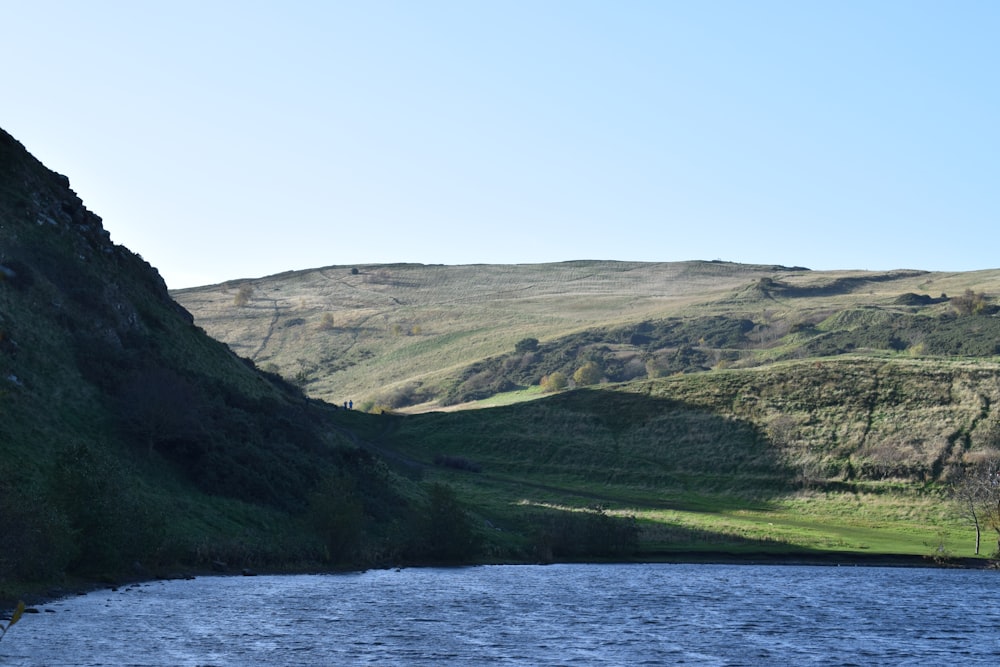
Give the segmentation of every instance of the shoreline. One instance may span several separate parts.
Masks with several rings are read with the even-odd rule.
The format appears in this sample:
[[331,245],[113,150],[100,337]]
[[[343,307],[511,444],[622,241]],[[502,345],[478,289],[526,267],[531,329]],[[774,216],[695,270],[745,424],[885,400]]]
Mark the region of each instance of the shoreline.
[[416,563],[339,569],[307,568],[294,568],[255,570],[249,568],[226,570],[195,568],[177,568],[169,573],[153,576],[123,576],[113,581],[81,578],[60,584],[39,585],[37,590],[30,589],[21,597],[0,596],[0,620],[7,620],[20,599],[28,609],[101,590],[114,591],[125,586],[162,581],[186,580],[210,576],[229,577],[269,575],[324,574],[350,573],[376,569],[439,567],[464,567],[490,565],[625,564],[785,565],[829,567],[896,567],[950,569],[1000,569],[1000,561],[988,558],[958,557],[936,560],[928,556],[904,554],[869,554],[850,552],[806,553],[772,553],[738,554],[726,552],[703,551],[646,553],[637,558],[616,560],[564,560],[541,563],[536,561],[510,561],[455,563]]

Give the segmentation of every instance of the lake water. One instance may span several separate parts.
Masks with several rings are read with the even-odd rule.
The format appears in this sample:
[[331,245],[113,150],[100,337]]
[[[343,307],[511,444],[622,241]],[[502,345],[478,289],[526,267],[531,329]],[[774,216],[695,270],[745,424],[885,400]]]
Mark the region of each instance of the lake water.
[[486,566],[465,568],[384,570],[335,575],[207,577],[189,581],[154,582],[111,591],[105,590],[44,605],[12,628],[0,644],[0,664],[60,666],[133,665],[705,665],[1000,665],[1000,573],[992,571],[843,567],[638,564],[615,565]]

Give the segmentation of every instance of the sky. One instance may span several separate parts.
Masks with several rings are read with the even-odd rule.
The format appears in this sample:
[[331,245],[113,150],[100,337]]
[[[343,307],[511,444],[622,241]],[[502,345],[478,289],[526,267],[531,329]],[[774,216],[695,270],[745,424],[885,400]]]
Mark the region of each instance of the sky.
[[613,1],[506,0],[408,1],[0,0],[0,124],[48,167],[66,175],[89,209],[101,216],[112,238],[156,266],[171,289],[324,266],[404,262],[436,264],[529,263],[590,259],[651,261],[714,260],[837,269],[965,271],[1000,267],[1000,2],[963,0]]

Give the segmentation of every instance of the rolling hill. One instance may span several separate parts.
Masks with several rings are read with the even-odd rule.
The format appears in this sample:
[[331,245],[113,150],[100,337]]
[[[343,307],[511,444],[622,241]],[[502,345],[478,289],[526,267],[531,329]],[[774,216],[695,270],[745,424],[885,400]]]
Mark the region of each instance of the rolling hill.
[[151,577],[188,568],[214,570],[360,567],[433,562],[516,562],[581,559],[852,558],[874,556],[947,559],[970,554],[970,528],[945,493],[958,471],[995,456],[1000,446],[997,306],[1000,271],[942,274],[914,270],[813,272],[799,267],[741,265],[724,262],[637,263],[585,261],[523,266],[427,266],[407,264],[315,269],[168,293],[156,270],[127,248],[115,244],[62,176],[41,165],[15,139],[0,131],[0,536],[0,599],[75,578]]
[[[301,386],[308,394],[337,404],[349,400],[370,409],[425,410],[487,398],[494,394],[537,386],[543,377],[559,371],[569,378],[588,361],[596,362],[603,380],[617,382],[725,367],[748,368],[778,361],[851,353],[902,354],[913,356],[994,358],[1000,351],[1000,323],[990,296],[1000,292],[1000,271],[937,273],[913,270],[817,272],[795,267],[744,265],[721,262],[644,263],[582,261],[535,265],[428,266],[411,264],[322,268],[172,292],[210,335],[227,343],[237,353]],[[976,316],[961,316],[969,294],[982,297]]]

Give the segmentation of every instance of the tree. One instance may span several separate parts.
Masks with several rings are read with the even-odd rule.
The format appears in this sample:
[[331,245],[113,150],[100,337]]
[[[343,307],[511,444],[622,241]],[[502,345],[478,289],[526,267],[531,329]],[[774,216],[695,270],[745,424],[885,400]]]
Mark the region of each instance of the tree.
[[966,289],[962,296],[952,298],[950,301],[952,306],[957,313],[964,316],[982,314],[986,310],[987,304],[986,298],[984,293],[977,293],[970,289]]
[[982,528],[993,529],[997,535],[997,553],[1000,553],[1000,457],[994,456],[964,468],[955,474],[950,489],[950,496],[973,525],[976,532],[975,553],[979,555]]
[[317,327],[319,331],[328,331],[334,329],[334,317],[332,313],[327,312],[323,314],[320,323]]
[[545,392],[552,393],[565,389],[568,384],[568,379],[564,373],[557,371],[549,375],[544,376],[541,378],[540,385]]
[[574,373],[573,378],[578,386],[584,386],[596,384],[602,379],[603,374],[599,365],[593,361],[588,361]]
[[244,307],[248,305],[254,291],[252,285],[246,284],[240,287],[234,298],[234,304],[238,307]]

